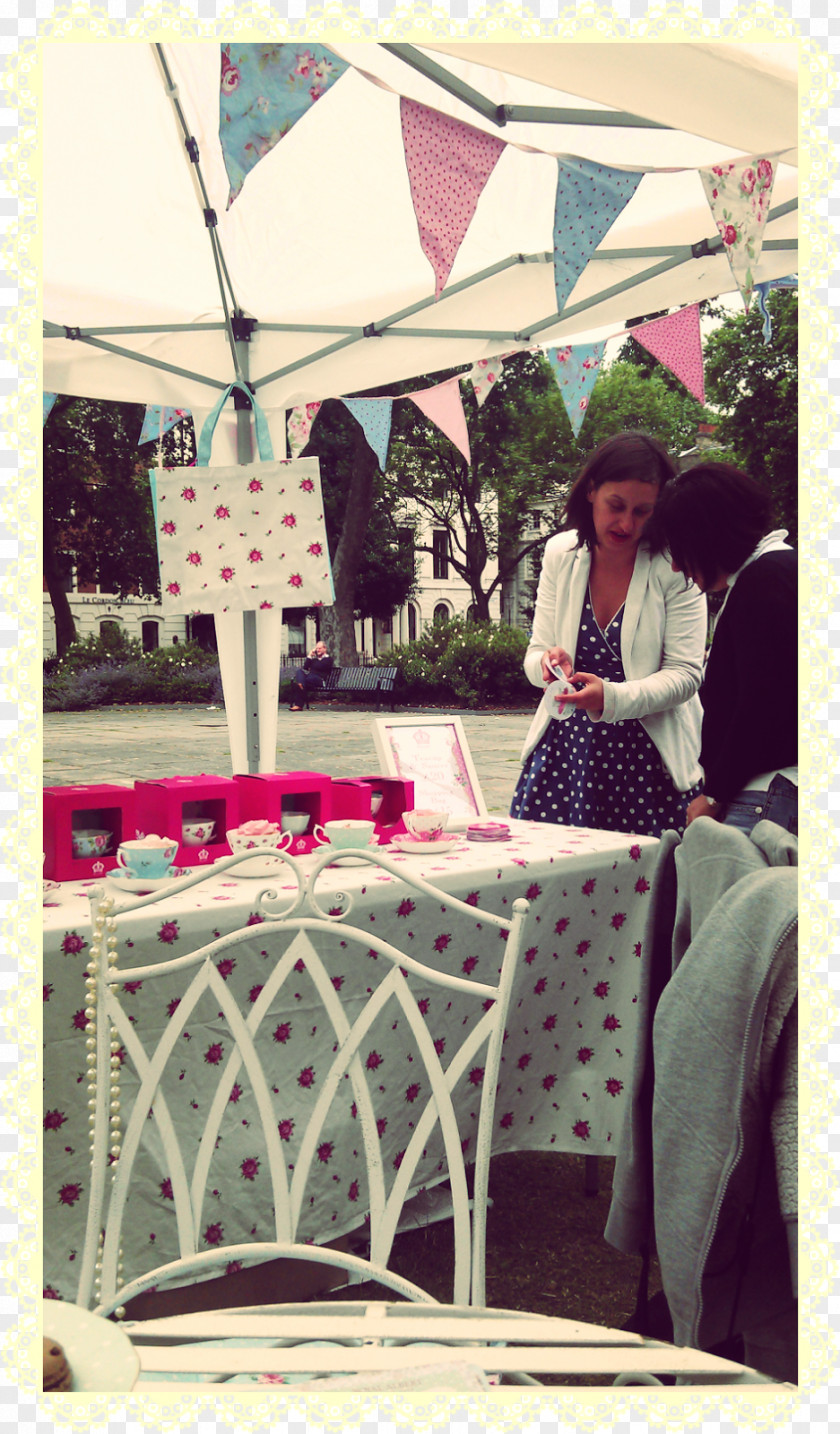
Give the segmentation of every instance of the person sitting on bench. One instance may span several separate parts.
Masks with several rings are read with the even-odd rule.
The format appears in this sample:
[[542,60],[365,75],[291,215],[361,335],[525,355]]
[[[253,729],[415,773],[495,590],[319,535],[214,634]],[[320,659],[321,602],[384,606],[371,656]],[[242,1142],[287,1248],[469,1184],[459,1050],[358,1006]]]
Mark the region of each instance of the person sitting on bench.
[[323,641],[318,641],[300,668],[296,671],[292,684],[292,701],[289,710],[293,712],[301,711],[308,700],[309,693],[321,687],[325,676],[333,668],[333,659],[328,653],[326,645]]

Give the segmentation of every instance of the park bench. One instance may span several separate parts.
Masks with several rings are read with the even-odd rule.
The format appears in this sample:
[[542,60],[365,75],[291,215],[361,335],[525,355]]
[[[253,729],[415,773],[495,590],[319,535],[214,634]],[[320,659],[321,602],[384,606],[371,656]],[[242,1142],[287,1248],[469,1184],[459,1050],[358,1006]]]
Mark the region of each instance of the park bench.
[[[311,698],[315,696],[348,694],[373,698],[379,707],[384,699],[389,700],[391,710],[395,711],[397,681],[399,677],[399,669],[395,667],[359,666],[355,667],[335,667],[326,675],[320,688],[306,690],[304,704],[308,709]],[[282,666],[280,673],[280,689],[292,681],[300,664]]]

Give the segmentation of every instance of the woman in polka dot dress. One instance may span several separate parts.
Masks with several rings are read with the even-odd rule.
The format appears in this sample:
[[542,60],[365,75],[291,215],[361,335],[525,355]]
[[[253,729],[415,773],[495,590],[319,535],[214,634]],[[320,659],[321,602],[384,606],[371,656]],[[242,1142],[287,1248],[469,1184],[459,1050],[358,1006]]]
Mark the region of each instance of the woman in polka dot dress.
[[697,694],[701,679],[707,622],[705,597],[672,570],[669,559],[645,545],[644,530],[661,490],[676,474],[665,449],[649,435],[626,431],[607,440],[591,455],[572,488],[564,513],[569,527],[546,544],[536,603],[533,631],[524,662],[526,676],[539,688],[554,680],[550,666],[558,666],[575,687],[555,700],[573,710],[565,720],[555,722],[541,702],[522,752],[523,769],[511,804],[512,817],[657,836],[670,827],[682,831],[686,806],[698,792],[702,775],[699,760],[701,709]]

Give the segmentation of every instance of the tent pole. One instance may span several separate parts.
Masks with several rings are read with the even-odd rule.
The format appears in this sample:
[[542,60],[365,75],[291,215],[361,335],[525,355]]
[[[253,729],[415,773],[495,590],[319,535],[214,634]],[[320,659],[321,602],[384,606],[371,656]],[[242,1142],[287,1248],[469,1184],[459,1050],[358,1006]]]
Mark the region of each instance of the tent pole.
[[[244,664],[244,687],[248,773],[257,773],[260,768],[260,753],[258,707],[258,668],[256,614],[255,610],[244,610],[243,615]],[[250,464],[253,456],[252,410],[239,390],[234,390],[237,426],[237,462],[242,465]],[[247,341],[236,340],[236,348],[241,372],[246,382],[249,374],[249,349]]]

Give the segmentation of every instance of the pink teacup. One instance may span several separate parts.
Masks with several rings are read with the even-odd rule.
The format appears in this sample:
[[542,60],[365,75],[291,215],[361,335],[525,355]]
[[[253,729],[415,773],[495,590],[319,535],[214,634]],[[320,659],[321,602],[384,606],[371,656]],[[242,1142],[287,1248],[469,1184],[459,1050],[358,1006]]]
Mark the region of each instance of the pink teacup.
[[441,838],[446,828],[448,821],[448,813],[425,809],[414,809],[403,814],[403,820],[407,829],[414,838],[419,841],[434,841]]

